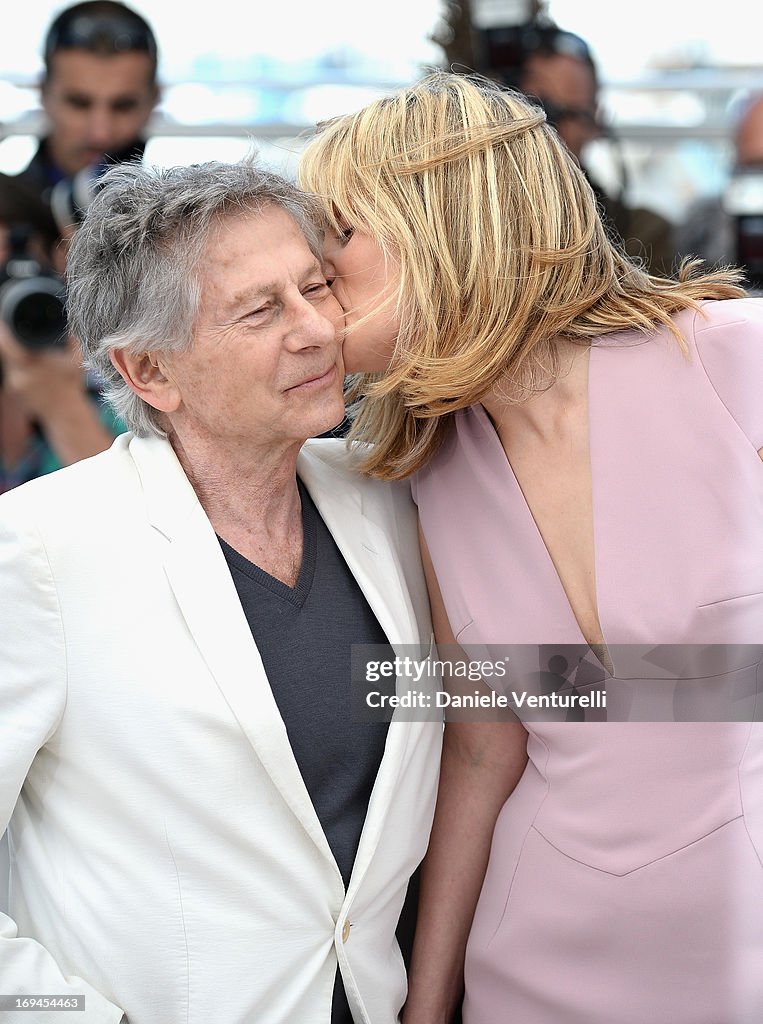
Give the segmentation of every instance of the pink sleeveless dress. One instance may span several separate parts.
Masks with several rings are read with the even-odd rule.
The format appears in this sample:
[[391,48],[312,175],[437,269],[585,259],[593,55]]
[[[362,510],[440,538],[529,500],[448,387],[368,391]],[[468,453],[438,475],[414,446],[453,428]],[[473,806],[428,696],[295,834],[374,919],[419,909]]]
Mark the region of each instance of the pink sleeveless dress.
[[[704,316],[685,310],[677,319],[691,350],[686,359],[668,332],[622,332],[597,339],[589,362],[590,436],[598,606],[604,639],[611,645],[740,644],[753,652],[732,682],[747,689],[746,720],[527,722],[529,761],[523,777],[498,817],[489,864],[468,943],[463,1024],[761,1024],[763,1020],[763,724],[763,673],[753,645],[763,645],[763,465],[756,451],[763,446],[763,299],[704,303]],[[584,643],[554,567],[490,421],[480,405],[457,413],[448,440],[413,481],[413,490],[452,628],[462,648],[481,659],[487,645]]]

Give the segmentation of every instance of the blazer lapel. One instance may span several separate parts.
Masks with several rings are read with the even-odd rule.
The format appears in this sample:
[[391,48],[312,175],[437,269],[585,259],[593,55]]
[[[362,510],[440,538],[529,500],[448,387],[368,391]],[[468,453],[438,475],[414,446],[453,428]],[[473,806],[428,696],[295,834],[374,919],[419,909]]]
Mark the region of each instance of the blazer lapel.
[[402,646],[418,646],[423,639],[418,635],[416,617],[406,588],[398,554],[391,546],[388,536],[366,515],[361,488],[354,483],[350,470],[339,470],[306,448],[299,454],[298,474],[307,487],[317,508],[390,643],[399,654]]
[[205,663],[240,726],[280,793],[321,853],[331,861],[342,884],[338,869],[293,755],[287,733],[221,549],[211,525],[169,443],[161,438],[133,438],[129,446],[144,488],[149,522],[162,536],[165,571],[185,621]]
[[[415,651],[425,658],[429,654],[430,637],[420,637],[416,617],[404,579],[399,554],[393,548],[386,533],[365,514],[362,489],[353,483],[350,469],[336,470],[309,447],[302,450],[298,464],[298,472],[395,652],[398,657],[413,656]],[[385,752],[377,775],[353,869],[348,898],[353,897],[373,856],[391,804],[413,730],[410,709],[397,709],[392,718],[385,746]],[[409,690],[410,680],[397,677],[398,693]],[[427,648],[422,651],[422,640]]]

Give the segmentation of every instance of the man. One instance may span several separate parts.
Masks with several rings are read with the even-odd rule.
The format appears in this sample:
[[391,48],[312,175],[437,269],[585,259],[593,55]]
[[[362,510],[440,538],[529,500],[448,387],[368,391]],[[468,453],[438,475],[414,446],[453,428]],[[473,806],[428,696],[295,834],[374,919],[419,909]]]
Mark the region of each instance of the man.
[[611,132],[604,130],[599,117],[599,93],[598,72],[589,47],[582,38],[544,19],[502,31],[511,44],[504,43],[493,67],[486,72],[540,102],[564,143],[586,172],[597,196],[605,219],[614,235],[620,239],[629,255],[640,258],[651,272],[669,275],[675,270],[676,249],[672,223],[654,211],[629,205],[624,198],[625,180],[617,194],[610,194],[595,181],[585,166],[584,153],[586,145],[605,135],[615,142]]
[[[132,9],[112,0],[90,0],[65,9],[52,22],[45,37],[42,105],[50,126],[29,166],[13,181],[0,182],[0,235],[17,224],[2,208],[18,206],[17,192],[24,190],[24,205],[38,198],[40,210],[35,220],[47,217],[57,226],[57,233],[67,239],[88,202],[95,179],[108,164],[142,157],[146,126],[158,100],[156,39],[148,23]],[[0,325],[0,417],[5,427],[0,433],[0,491],[108,448],[118,427],[96,401],[97,382],[88,382],[80,371],[78,345],[72,340],[66,350],[28,351],[4,325]],[[49,268],[62,274],[65,267],[65,249],[55,242],[50,248]]]
[[87,995],[83,1024],[181,1024],[189,1019],[230,1024],[394,1024],[405,996],[405,972],[395,936],[408,882],[427,846],[439,760],[440,730],[434,722],[354,722],[350,714],[350,645],[371,644],[402,654],[431,636],[418,550],[415,511],[406,487],[355,476],[352,457],[341,440],[303,441],[338,424],[343,415],[340,309],[323,276],[309,202],[293,185],[248,163],[151,171],[129,164],[109,170],[70,250],[70,314],[88,360],[107,381],[110,400],[132,429],[106,452],[0,497],[0,806],[9,830],[12,863],[10,913],[0,945],[0,991]]
[[20,174],[20,178],[46,196],[61,179],[70,179],[88,167],[96,171],[105,164],[140,158],[145,147],[144,132],[159,97],[157,82],[157,44],[151,28],[143,18],[130,8],[113,0],[88,0],[65,9],[52,22],[46,35],[43,52],[45,69],[41,89],[42,105],[48,120],[49,128],[29,166]]

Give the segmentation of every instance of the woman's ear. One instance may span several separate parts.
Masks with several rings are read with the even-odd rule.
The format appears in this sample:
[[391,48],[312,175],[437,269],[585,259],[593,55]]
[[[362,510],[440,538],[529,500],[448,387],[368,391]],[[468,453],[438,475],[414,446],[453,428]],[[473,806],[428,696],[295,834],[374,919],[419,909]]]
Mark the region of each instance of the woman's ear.
[[176,411],[180,404],[181,398],[178,388],[166,373],[160,358],[157,354],[147,351],[138,354],[134,354],[125,349],[114,349],[110,354],[112,363],[129,387],[146,403],[161,412],[170,413]]

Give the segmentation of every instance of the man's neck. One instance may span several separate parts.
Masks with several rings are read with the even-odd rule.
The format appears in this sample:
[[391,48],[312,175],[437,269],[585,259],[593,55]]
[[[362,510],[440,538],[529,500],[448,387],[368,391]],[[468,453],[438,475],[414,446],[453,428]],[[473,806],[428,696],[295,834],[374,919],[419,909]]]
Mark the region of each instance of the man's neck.
[[296,463],[301,441],[275,448],[259,448],[255,445],[229,441],[223,453],[217,446],[197,439],[170,434],[170,442],[216,533],[247,558],[266,569],[270,558],[293,560],[296,546],[301,550],[301,507],[296,478]]

